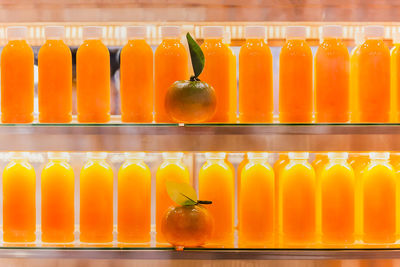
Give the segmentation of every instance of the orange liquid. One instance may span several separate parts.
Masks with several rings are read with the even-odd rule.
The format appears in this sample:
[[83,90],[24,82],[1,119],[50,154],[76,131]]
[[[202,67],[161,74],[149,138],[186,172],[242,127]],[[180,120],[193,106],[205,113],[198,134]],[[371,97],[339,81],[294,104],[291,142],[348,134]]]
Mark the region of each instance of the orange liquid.
[[35,190],[36,189],[35,180],[35,171],[26,159],[14,159],[6,166],[3,172],[3,236],[4,242],[33,242],[37,239],[35,235],[36,225]]
[[[315,159],[311,164],[315,172],[316,180],[316,185],[317,189],[321,189],[321,173],[325,166],[328,162],[328,158],[326,154],[316,153],[315,155]],[[317,190],[316,193],[316,214],[317,220],[316,224],[317,234],[319,238],[321,234],[321,190]]]
[[[237,178],[237,198],[238,204],[240,201],[240,193],[241,187],[242,175],[242,171],[244,167],[249,162],[248,159],[247,153],[245,153],[244,156],[243,160],[240,163],[238,167]],[[240,215],[240,209],[238,209],[238,218]],[[240,221],[239,223],[238,221],[238,225],[237,227],[239,228]]]
[[328,244],[337,244],[335,245],[352,244],[354,241],[354,230],[355,225],[354,220],[355,216],[354,211],[354,204],[355,180],[354,173],[351,167],[345,160],[337,159],[332,159],[322,170],[320,175],[321,204],[321,210],[322,242]]
[[267,44],[261,39],[248,39],[241,49],[239,56],[239,77],[239,93],[240,97],[239,106],[239,118],[240,122],[249,123],[269,123],[273,122],[273,77],[272,54]]
[[232,115],[231,122],[237,122],[237,118],[238,100],[238,89],[237,72],[236,74],[237,67],[236,60],[236,56],[232,49],[227,45],[230,51],[230,102],[230,110],[232,110]]
[[48,162],[42,171],[41,196],[41,213],[42,241],[45,242],[61,243],[74,242],[74,173],[72,168],[66,160],[58,159],[53,159]]
[[216,92],[217,104],[216,111],[210,122],[229,122],[236,121],[236,103],[232,103],[234,100],[233,94],[231,72],[232,71],[231,62],[233,59],[232,52],[228,46],[222,43],[222,39],[206,39],[202,45],[201,48],[204,54],[205,60],[205,64],[204,69],[199,78],[212,86]]
[[72,118],[72,58],[70,48],[61,40],[47,40],[45,44],[40,48],[38,56],[39,78],[38,90],[39,100],[39,121],[45,123],[66,123],[71,122]]
[[231,169],[224,161],[224,159],[209,159],[201,168],[199,174],[199,199],[203,199],[212,201],[211,205],[207,206],[207,208],[214,219],[214,227],[212,236],[208,243],[225,246],[233,246],[234,210],[234,175]]
[[400,236],[400,183],[398,182],[400,178],[400,156],[399,154],[393,155],[395,154],[391,154],[390,159],[390,163],[393,167],[395,171],[396,175],[396,181],[397,179],[396,188],[396,220],[397,224],[396,233],[396,239],[398,240]]
[[120,57],[121,62],[120,66],[121,84],[121,118],[123,122],[139,122],[146,123],[153,121],[153,53],[151,47],[147,44],[145,40],[129,40],[122,50]]
[[349,53],[347,48],[341,40],[339,39],[330,38],[323,41],[316,52],[315,59],[315,107],[316,111],[315,115],[316,122],[347,122],[350,120],[349,99],[350,95],[349,86]]
[[290,160],[288,164],[282,169],[279,177],[280,181],[279,203],[280,207],[280,232],[282,236],[282,240],[283,246],[288,246],[305,247],[313,245],[315,242],[316,237],[315,216],[315,200],[316,184],[315,173],[311,165],[305,160],[299,160]]
[[399,80],[400,72],[400,44],[395,44],[391,51],[391,97],[392,103],[391,101],[392,107],[392,122],[400,122],[400,78]]
[[358,79],[358,58],[360,53],[360,49],[361,45],[357,45],[352,51],[350,57],[350,98],[351,122],[359,122],[359,116],[357,108],[358,104],[358,86],[359,88]]
[[242,180],[240,190],[241,197],[239,201],[239,219],[240,223],[239,238],[239,246],[244,247],[271,247],[274,241],[274,215],[275,197],[274,193],[275,189],[274,180],[274,173],[272,167],[268,164],[266,160],[252,159],[244,168],[242,172]]
[[102,159],[90,159],[84,166],[81,171],[80,178],[80,239],[82,242],[95,243],[103,243],[112,242],[113,238],[113,171],[106,161]]
[[172,158],[166,158],[163,162],[159,167],[157,171],[156,178],[156,234],[157,232],[156,238],[157,242],[164,242],[165,240],[162,234],[161,229],[161,223],[167,209],[171,206],[177,205],[170,199],[168,195],[165,184],[167,180],[177,182],[190,183],[190,176],[189,171],[186,165],[180,159]]
[[86,40],[79,48],[76,55],[77,89],[77,103],[78,121],[88,123],[104,123],[110,121],[110,56],[107,47],[99,40]]
[[34,101],[34,55],[32,50],[25,40],[11,40],[3,49],[1,55],[1,119],[3,123],[29,123],[33,121]]
[[150,242],[151,212],[151,175],[150,170],[143,160],[135,159],[128,159],[121,167],[118,174],[118,242],[137,243],[145,243]]
[[279,186],[280,182],[279,177],[281,170],[287,165],[289,161],[287,153],[280,153],[279,156],[278,160],[273,165],[275,181],[275,202],[274,200],[275,206],[275,231],[274,229],[275,235],[275,241],[276,245],[279,245],[279,231],[278,227],[279,221]]
[[298,40],[288,40],[282,48],[280,55],[279,72],[279,118],[281,123],[303,123],[312,122],[313,118],[313,62],[311,49],[304,40]]
[[314,169],[317,178],[320,174],[324,167],[328,162],[328,158],[326,154],[317,153],[315,157],[315,159],[311,164]]
[[177,39],[164,39],[155,52],[155,99],[155,122],[173,122],[165,110],[165,97],[169,87],[176,81],[181,80],[186,80],[189,78],[188,69],[188,54],[183,44]]
[[358,100],[357,112],[359,113],[360,122],[390,122],[390,54],[390,53],[388,48],[382,40],[368,39],[361,45],[358,60],[358,84],[359,88],[357,96]]
[[396,177],[395,172],[392,166],[384,160],[371,160],[371,162],[364,171],[363,176],[363,238],[365,243],[379,244],[380,243],[394,243],[396,240]]

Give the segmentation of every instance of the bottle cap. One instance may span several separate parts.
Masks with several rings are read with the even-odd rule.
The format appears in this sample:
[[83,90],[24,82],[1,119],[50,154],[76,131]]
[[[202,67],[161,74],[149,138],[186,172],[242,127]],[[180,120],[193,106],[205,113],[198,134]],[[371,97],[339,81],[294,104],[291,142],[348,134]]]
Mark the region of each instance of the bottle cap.
[[9,154],[9,158],[12,159],[24,159],[29,160],[30,153],[29,152],[25,152],[15,151],[17,152],[12,152]]
[[389,160],[390,156],[390,153],[388,152],[370,152],[369,155],[370,159],[381,160]]
[[343,27],[339,25],[327,25],[322,27],[322,39],[327,38],[342,38],[343,34]]
[[266,152],[249,152],[247,153],[248,159],[259,159],[268,160],[268,155],[270,155]]
[[182,159],[184,155],[184,153],[182,152],[163,152],[162,155],[163,158],[166,159]]
[[223,38],[224,36],[224,27],[222,26],[204,26],[203,29],[203,38],[206,39],[216,39]]
[[374,38],[383,39],[384,35],[384,28],[383,26],[379,26],[369,25],[364,27],[364,34],[365,38]]
[[175,39],[173,38],[179,39],[181,34],[181,27],[179,26],[161,26],[161,37],[164,39],[168,38]]
[[47,154],[49,159],[69,160],[70,158],[69,153],[67,152],[48,152]]
[[63,26],[46,26],[45,29],[45,37],[46,39],[50,39],[59,40],[64,38],[65,36],[65,27]]
[[137,39],[145,39],[147,31],[147,27],[145,26],[129,26],[126,28],[127,36],[128,40]]
[[7,30],[7,39],[10,40],[21,40],[26,39],[28,31],[27,27],[21,26],[14,26],[12,27],[8,27]]
[[226,157],[226,153],[224,152],[209,152],[205,153],[206,160],[207,159],[225,159]]
[[101,39],[103,34],[103,27],[99,26],[86,26],[84,27],[83,28],[83,35],[82,35],[84,40],[95,39],[93,40]]
[[246,26],[245,29],[245,38],[248,39],[265,39],[266,35],[266,27],[262,26]]
[[107,157],[107,152],[87,152],[86,154],[88,159],[106,159]]
[[146,152],[126,152],[125,154],[125,158],[128,159],[144,159],[146,154],[144,153]]
[[286,29],[286,39],[306,39],[307,33],[306,27],[304,26],[287,26]]
[[348,153],[346,152],[328,152],[328,159],[344,159],[344,160],[348,159]]
[[307,152],[289,152],[288,155],[289,159],[303,159],[307,160],[309,157],[309,153]]

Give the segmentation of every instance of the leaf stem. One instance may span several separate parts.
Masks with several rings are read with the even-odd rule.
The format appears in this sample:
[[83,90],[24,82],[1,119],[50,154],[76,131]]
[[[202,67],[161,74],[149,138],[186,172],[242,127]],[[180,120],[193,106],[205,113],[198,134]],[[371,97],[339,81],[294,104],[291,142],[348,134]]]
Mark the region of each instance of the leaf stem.
[[199,201],[198,199],[197,204],[204,204],[205,205],[212,204],[212,201],[200,200]]

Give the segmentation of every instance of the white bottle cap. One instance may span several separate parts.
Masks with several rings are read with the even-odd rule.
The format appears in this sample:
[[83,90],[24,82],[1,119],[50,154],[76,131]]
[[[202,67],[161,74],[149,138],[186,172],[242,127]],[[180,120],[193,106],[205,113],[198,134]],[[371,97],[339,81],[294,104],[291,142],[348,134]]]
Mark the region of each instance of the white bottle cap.
[[8,155],[9,157],[9,159],[22,159],[29,160],[30,154],[29,152],[23,152],[15,151],[17,152],[12,152]]
[[93,40],[101,39],[103,34],[103,27],[99,26],[86,26],[84,27],[83,28],[83,35],[82,35],[84,40],[95,39]]
[[87,152],[86,154],[88,159],[106,159],[107,157],[107,152]]
[[147,30],[146,26],[129,26],[126,28],[127,36],[128,40],[137,39],[145,39],[147,31]]
[[163,158],[166,159],[182,159],[184,155],[184,153],[182,152],[163,152],[162,155]]
[[287,26],[286,29],[286,39],[306,39],[307,33],[307,28],[304,26]]
[[161,37],[164,39],[168,38],[175,39],[179,39],[181,34],[181,27],[179,26],[161,26]]
[[225,159],[226,157],[226,153],[224,152],[208,152],[205,155],[207,160],[208,159]]
[[288,155],[289,159],[303,159],[307,160],[309,157],[309,153],[307,152],[289,152]]
[[249,152],[247,153],[248,159],[259,159],[268,160],[268,155],[270,155],[266,152]]
[[48,152],[47,154],[49,159],[54,160],[52,159],[65,160],[69,160],[70,158],[69,153],[67,152]]
[[389,160],[390,156],[390,153],[388,152],[370,152],[369,155],[370,159],[381,160]]
[[265,39],[266,33],[266,27],[262,26],[246,26],[245,29],[245,38],[248,39]]
[[7,30],[7,39],[10,40],[21,40],[26,39],[28,31],[27,27],[21,26],[14,26],[12,27],[8,27]]
[[344,159],[344,160],[348,159],[348,153],[346,152],[328,152],[328,159]]
[[126,152],[125,154],[125,158],[128,159],[144,159],[145,157],[145,152]]
[[382,26],[378,26],[370,25],[364,27],[364,34],[365,38],[382,39],[383,39],[384,35],[384,27]]
[[46,26],[45,29],[45,38],[48,39],[59,40],[64,38],[65,36],[65,27],[63,26]]
[[203,29],[203,38],[206,39],[216,39],[223,38],[224,36],[224,27],[222,26],[204,26]]
[[327,25],[322,27],[322,39],[327,38],[342,38],[343,34],[343,27],[339,25]]

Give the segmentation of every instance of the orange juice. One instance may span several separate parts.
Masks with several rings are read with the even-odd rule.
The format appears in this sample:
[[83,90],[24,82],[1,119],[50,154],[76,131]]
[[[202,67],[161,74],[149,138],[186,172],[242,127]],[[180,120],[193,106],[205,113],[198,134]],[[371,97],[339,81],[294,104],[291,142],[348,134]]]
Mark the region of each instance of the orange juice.
[[316,184],[315,173],[312,167],[307,161],[309,156],[307,152],[289,152],[289,163],[281,170],[279,180],[279,221],[281,240],[283,247],[309,247],[314,245],[316,237],[315,221],[315,198]]
[[273,122],[273,76],[272,55],[270,49],[265,41],[265,27],[259,26],[247,26],[245,29],[246,42],[241,48],[239,56],[239,115],[240,122],[249,123],[269,123]]
[[41,175],[41,218],[42,242],[62,243],[74,242],[74,194],[74,172],[71,166],[68,164],[69,154],[61,152],[49,152],[48,155],[49,161],[45,166]]
[[233,110],[232,115],[233,116],[231,122],[237,122],[237,118],[238,92],[238,87],[237,75],[236,71],[237,67],[236,60],[236,56],[232,48],[230,47],[231,43],[231,35],[229,31],[226,31],[224,34],[223,43],[229,48],[230,54],[230,65],[229,63],[230,69],[230,102],[229,100],[230,106],[231,104],[230,109]]
[[38,85],[39,111],[39,121],[45,123],[66,123],[71,122],[72,118],[72,56],[69,47],[65,44],[63,40],[65,33],[64,27],[60,26],[47,26],[45,29],[46,43],[40,48],[38,56],[39,81]]
[[[314,161],[311,164],[314,169],[316,177],[316,185],[317,189],[321,187],[321,172],[324,168],[327,163],[328,163],[328,159],[327,154],[323,153],[317,153],[316,152]],[[321,220],[319,219],[321,216],[321,190],[317,190],[316,193],[316,215],[317,219],[316,223],[316,228],[318,237],[320,237],[321,233]]]
[[145,153],[136,152],[138,153],[126,153],[126,160],[121,167],[118,174],[118,241],[128,243],[146,243],[150,242],[151,212],[151,175],[149,167],[144,163]]
[[7,30],[7,35],[8,43],[3,49],[1,55],[1,119],[3,123],[29,123],[33,121],[34,101],[34,54],[31,48],[25,40],[27,35],[27,27],[9,27]]
[[313,58],[311,50],[305,40],[306,36],[306,28],[301,26],[290,26],[286,28],[286,43],[282,48],[279,61],[279,119],[281,123],[308,123],[313,121]]
[[226,155],[223,153],[206,153],[206,163],[201,168],[199,174],[199,199],[212,201],[211,205],[207,206],[207,208],[214,219],[214,227],[212,236],[208,243],[220,246],[227,246],[229,247],[233,245],[234,212],[234,174],[232,170],[224,160]]
[[239,237],[239,246],[244,247],[272,247],[274,240],[274,234],[275,196],[274,173],[273,169],[268,163],[268,153],[248,153],[249,162],[244,166],[242,173],[242,180],[240,190],[241,197],[239,201],[239,220],[240,224]]
[[185,47],[180,40],[181,29],[177,26],[164,26],[160,28],[163,41],[157,48],[155,52],[155,67],[154,71],[155,79],[155,99],[155,122],[172,122],[172,119],[168,115],[165,109],[165,97],[169,87],[176,81],[181,80],[185,80],[189,78],[188,67],[188,53]]
[[357,108],[358,104],[357,105],[358,100],[356,96],[358,95],[358,59],[360,51],[360,48],[363,42],[364,42],[363,37],[364,37],[362,32],[356,32],[355,39],[355,46],[351,52],[350,57],[350,102],[351,122],[359,122],[359,119],[356,108]]
[[315,155],[315,159],[311,164],[314,169],[317,178],[318,176],[319,178],[320,173],[323,169],[324,167],[328,162],[328,155],[325,153],[316,153]]
[[399,34],[396,34],[393,39],[393,43],[394,47],[391,50],[391,78],[391,122],[400,122],[400,100],[399,102],[400,94],[400,78],[399,80],[400,72],[400,38]]
[[110,121],[110,107],[111,103],[110,98],[110,57],[108,49],[101,41],[102,33],[102,27],[87,26],[83,28],[83,35],[84,41],[77,51],[76,56],[77,95],[77,103],[78,121],[85,123],[104,123]]
[[279,245],[279,236],[278,232],[279,232],[278,226],[279,220],[279,175],[284,166],[289,162],[288,155],[287,153],[279,153],[279,156],[277,160],[273,165],[275,181],[275,216],[274,214],[275,220],[275,231],[274,229],[275,235],[275,241],[276,245]]
[[177,182],[190,183],[190,176],[189,171],[186,165],[182,162],[183,157],[183,153],[179,152],[171,152],[169,153],[163,153],[163,162],[159,167],[157,171],[156,178],[156,234],[157,232],[156,238],[157,242],[164,242],[165,240],[162,234],[161,229],[161,222],[164,216],[167,209],[171,206],[175,205],[168,195],[165,184],[167,180]]
[[358,92],[356,96],[358,98],[356,111],[359,115],[360,122],[381,122],[381,123],[390,121],[390,68],[390,53],[388,48],[383,41],[384,32],[384,28],[380,26],[365,26],[364,31],[366,41],[361,45],[358,60]]
[[21,243],[26,242],[34,242],[36,239],[35,233],[36,227],[36,219],[35,196],[36,192],[35,177],[35,172],[33,167],[28,161],[29,154],[18,152],[12,153],[10,163],[8,163],[3,172],[3,236],[4,242],[17,242]]
[[394,169],[389,163],[389,153],[382,152],[380,153],[370,153],[370,157],[371,161],[365,169],[362,177],[363,199],[363,241],[367,244],[395,243],[396,239],[396,175]]
[[[240,199],[240,192],[242,176],[242,171],[244,167],[245,167],[248,162],[248,158],[247,153],[245,153],[243,159],[238,166],[237,177],[237,200],[239,203]],[[238,218],[240,215],[240,211],[238,208]],[[238,224],[239,225],[240,221]]]
[[148,123],[153,121],[153,52],[149,44],[145,41],[146,31],[146,26],[131,26],[127,28],[128,43],[121,49],[120,62],[120,69],[121,117],[122,122],[135,122]]
[[397,181],[396,186],[397,186],[396,191],[396,223],[397,221],[396,230],[396,239],[398,240],[400,236],[400,183],[398,182],[400,178],[400,154],[396,153],[391,153],[390,158],[390,163],[393,167],[396,173],[396,177]]
[[318,189],[321,193],[321,218],[320,216],[322,235],[322,240],[323,244],[340,245],[352,244],[355,241],[354,230],[355,225],[354,220],[355,216],[354,211],[354,204],[355,180],[354,173],[351,167],[347,162],[348,154],[347,152],[337,153],[328,153],[329,161],[322,170],[320,174],[320,185]]
[[236,122],[236,103],[232,103],[235,98],[231,95],[234,93],[232,87],[232,80],[231,76],[232,68],[231,64],[233,59],[232,52],[228,46],[223,43],[223,37],[224,31],[222,26],[206,26],[203,28],[204,42],[201,46],[205,59],[205,64],[204,69],[199,78],[213,87],[216,93],[217,103],[216,111],[210,122]]
[[113,241],[113,172],[111,166],[106,162],[107,153],[99,152],[87,152],[88,161],[81,170],[80,177],[80,241],[88,243],[107,243]]
[[347,48],[341,40],[343,32],[342,27],[330,25],[331,26],[323,26],[322,31],[322,35],[323,41],[318,48],[315,57],[315,121],[322,123],[330,123],[347,122],[350,120],[349,99],[350,95],[349,90],[349,53]]

